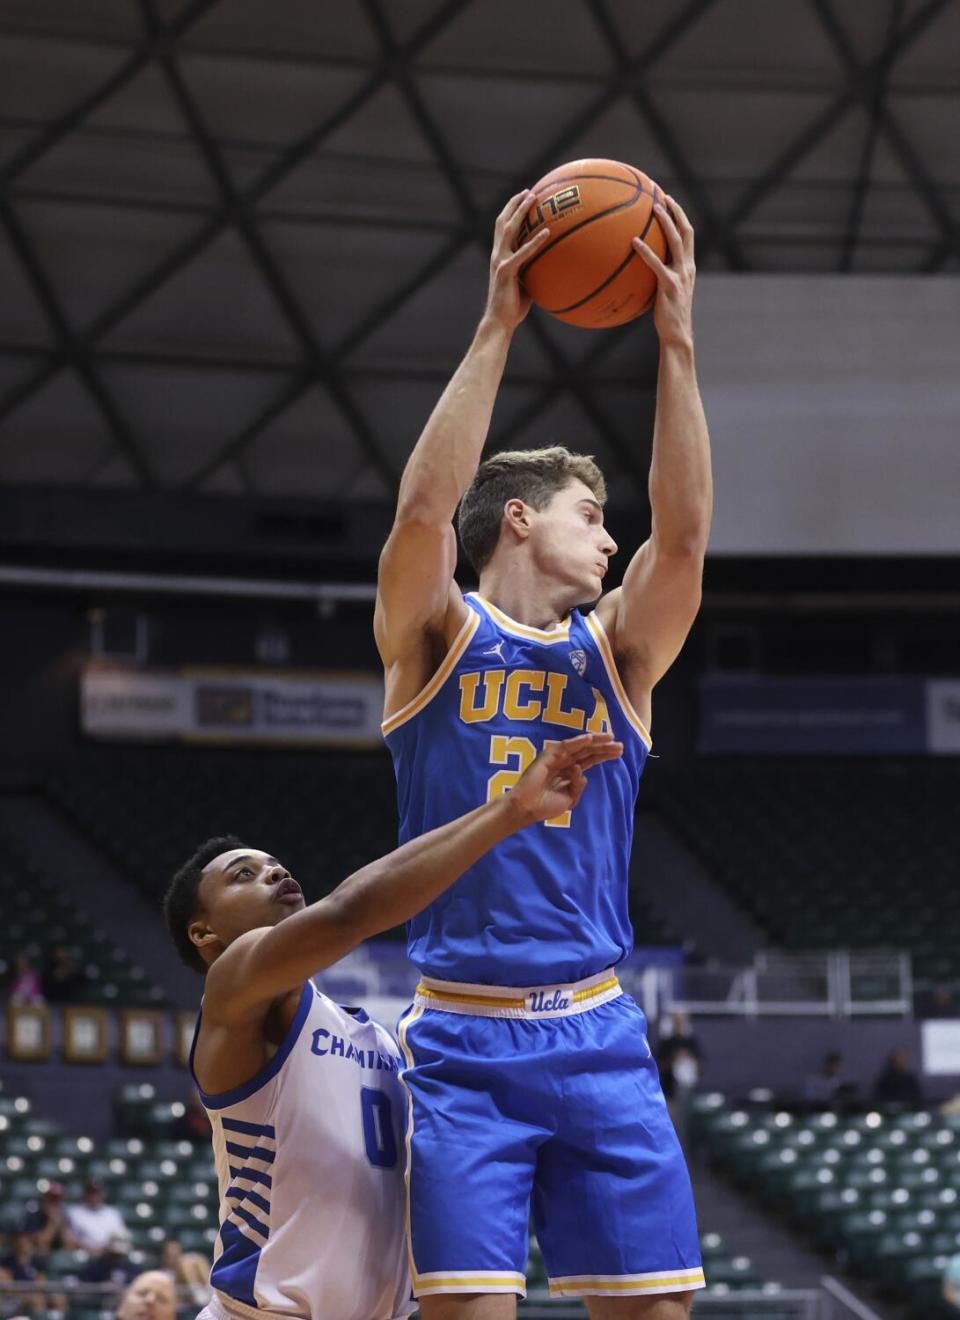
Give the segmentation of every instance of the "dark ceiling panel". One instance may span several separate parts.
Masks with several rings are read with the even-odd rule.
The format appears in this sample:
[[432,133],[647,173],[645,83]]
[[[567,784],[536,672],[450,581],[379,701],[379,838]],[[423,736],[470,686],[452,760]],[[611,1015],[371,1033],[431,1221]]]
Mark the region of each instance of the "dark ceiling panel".
[[[299,490],[346,499],[392,499],[400,466],[474,331],[486,294],[492,219],[510,193],[563,161],[594,154],[630,160],[678,195],[696,222],[701,269],[807,272],[957,269],[960,6],[950,0],[849,4],[842,0],[564,0],[362,0],[289,0],[268,9],[258,0],[44,0],[9,0],[0,14],[0,288],[0,456],[16,452],[19,436],[41,437],[6,479],[99,484],[197,485],[220,493]],[[619,496],[642,504],[647,452],[633,444],[635,424],[649,429],[658,350],[650,319],[623,333],[585,334],[536,313],[517,335],[492,428],[493,444],[543,443],[563,432],[610,463]]]

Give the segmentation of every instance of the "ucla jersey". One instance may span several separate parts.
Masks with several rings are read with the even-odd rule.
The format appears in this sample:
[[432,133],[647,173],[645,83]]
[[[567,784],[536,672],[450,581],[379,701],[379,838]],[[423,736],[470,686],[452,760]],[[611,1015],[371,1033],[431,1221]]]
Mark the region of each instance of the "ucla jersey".
[[623,688],[604,629],[596,614],[573,613],[550,632],[519,624],[475,592],[467,596],[468,616],[437,673],[414,700],[384,722],[383,729],[397,775],[401,842],[423,834],[509,790],[545,743],[585,732],[610,732],[625,745],[622,759],[593,768],[585,794],[573,812],[521,831],[494,848],[408,925],[408,953],[425,974],[444,980],[499,985],[529,985],[577,981],[620,962],[633,946],[628,910],[628,871],[636,796],[650,741]]
[[288,1035],[270,1062],[248,1083],[216,1096],[199,1092],[211,1122],[220,1201],[220,1227],[210,1279],[214,1292],[209,1312],[218,1320],[247,1320],[265,1312],[307,1320],[394,1320],[413,1311],[404,1234],[404,1201],[401,1135],[406,1103],[398,1077],[401,1060],[393,1039],[361,1010],[341,1008],[307,982]]

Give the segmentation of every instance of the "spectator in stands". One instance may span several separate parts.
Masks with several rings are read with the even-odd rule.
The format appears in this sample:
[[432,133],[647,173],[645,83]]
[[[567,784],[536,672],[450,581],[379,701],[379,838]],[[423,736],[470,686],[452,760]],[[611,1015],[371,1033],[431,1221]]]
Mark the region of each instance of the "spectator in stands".
[[874,1085],[873,1100],[879,1106],[896,1106],[904,1108],[921,1108],[924,1102],[921,1085],[915,1073],[911,1070],[906,1050],[901,1047],[897,1047],[890,1052],[885,1064]]
[[802,1098],[815,1108],[840,1109],[857,1102],[859,1088],[855,1083],[843,1077],[843,1057],[838,1051],[830,1051],[825,1055],[819,1071],[807,1075],[803,1082]]
[[43,974],[42,987],[44,996],[49,1003],[75,1003],[82,997],[81,993],[85,978],[81,967],[66,946],[60,945],[52,949]]
[[152,1270],[140,1274],[131,1281],[124,1294],[117,1311],[117,1320],[176,1320],[176,1296],[173,1283],[167,1274],[158,1270]]
[[960,1311],[960,1254],[956,1254],[949,1259],[942,1281],[942,1295],[945,1301],[954,1309]]
[[206,1143],[211,1139],[212,1129],[209,1119],[198,1094],[195,1088],[187,1100],[184,1115],[177,1120],[173,1128],[175,1139]]
[[682,1146],[686,1149],[687,1112],[690,1100],[699,1082],[702,1060],[702,1050],[686,1014],[680,1011],[671,1013],[670,1032],[662,1037],[655,1056],[659,1071],[661,1084],[673,1122]]
[[41,1195],[38,1206],[27,1214],[24,1221],[24,1229],[31,1235],[35,1251],[42,1257],[52,1250],[71,1250],[78,1244],[70,1229],[63,1201],[64,1191],[60,1183],[51,1181],[46,1192]]
[[[0,1261],[0,1283],[28,1284],[33,1283],[44,1284],[45,1278],[34,1257],[33,1238],[22,1226],[12,1236],[11,1249]],[[47,1308],[43,1290],[35,1292],[17,1293],[17,1312],[33,1315],[45,1315]]]
[[126,1286],[136,1274],[136,1267],[128,1260],[131,1242],[129,1234],[125,1231],[113,1234],[106,1245],[105,1249],[91,1256],[78,1273],[79,1278],[83,1283],[100,1284],[111,1283]]
[[16,954],[8,990],[9,1003],[17,1005],[30,1004],[39,1004],[44,1002],[40,975],[33,967],[29,956],[24,950]]
[[78,1204],[67,1207],[67,1216],[69,1227],[79,1246],[91,1253],[100,1253],[107,1250],[112,1239],[121,1236],[127,1237],[127,1230],[119,1211],[114,1207],[106,1204],[103,1183],[96,1179],[90,1179],[86,1184],[82,1201]]
[[171,1238],[164,1242],[161,1253],[161,1269],[177,1287],[190,1289],[192,1298],[198,1307],[202,1307],[205,1303],[209,1290],[210,1262],[198,1252],[183,1252],[179,1243]]

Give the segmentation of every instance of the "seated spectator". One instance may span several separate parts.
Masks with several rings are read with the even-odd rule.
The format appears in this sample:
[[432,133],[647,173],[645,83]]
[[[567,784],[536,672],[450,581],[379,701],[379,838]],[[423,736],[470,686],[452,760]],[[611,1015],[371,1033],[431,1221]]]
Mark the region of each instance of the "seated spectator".
[[[32,1235],[20,1227],[12,1236],[9,1253],[0,1258],[0,1283],[28,1284],[45,1282],[45,1278],[34,1258]],[[43,1290],[34,1293],[17,1291],[17,1311],[40,1316],[46,1313],[47,1308]]]
[[77,1243],[69,1227],[63,1200],[63,1188],[60,1183],[52,1182],[41,1196],[37,1208],[26,1214],[23,1227],[32,1237],[34,1248],[38,1255],[44,1256],[51,1250],[73,1250]]
[[949,1260],[942,1280],[942,1296],[949,1306],[956,1310],[960,1311],[960,1254],[955,1254]]
[[142,1273],[134,1278],[123,1295],[117,1311],[117,1320],[176,1320],[176,1297],[173,1283],[165,1272],[157,1270]]
[[61,945],[53,948],[43,974],[42,987],[44,997],[51,1003],[75,1003],[82,998],[82,990],[86,978],[79,964],[67,948]]
[[175,1122],[173,1132],[175,1139],[206,1143],[210,1140],[212,1130],[208,1116],[195,1088],[187,1100],[184,1115]]
[[890,1052],[885,1064],[874,1085],[873,1096],[874,1103],[880,1106],[898,1106],[906,1108],[921,1108],[924,1102],[920,1083],[915,1073],[911,1070],[906,1050],[898,1046]]
[[90,1179],[86,1184],[82,1201],[67,1208],[68,1226],[78,1245],[92,1254],[104,1252],[113,1238],[127,1235],[126,1226],[119,1211],[114,1207],[106,1204],[103,1184],[98,1179]]
[[22,951],[16,954],[8,988],[8,998],[10,1003],[15,1005],[32,1004],[40,1004],[44,1002],[40,976],[33,967],[28,954]]
[[665,1097],[670,1101],[676,1098],[679,1092],[692,1090],[699,1080],[702,1057],[701,1047],[692,1029],[688,1016],[679,1010],[671,1014],[671,1031],[661,1039],[655,1056]]
[[802,1098],[810,1103],[811,1107],[823,1107],[829,1109],[839,1109],[856,1102],[859,1089],[856,1084],[843,1078],[843,1058],[839,1052],[830,1051],[824,1057],[820,1070],[807,1076],[804,1080],[802,1088]]
[[189,1289],[194,1302],[199,1308],[204,1306],[209,1295],[210,1262],[198,1252],[183,1252],[178,1242],[172,1239],[164,1241],[161,1253],[161,1269],[172,1281],[176,1287]]
[[78,1273],[78,1277],[83,1283],[99,1284],[112,1283],[120,1285],[127,1285],[136,1274],[136,1268],[128,1259],[131,1242],[129,1235],[125,1231],[111,1236],[104,1250],[90,1257]]

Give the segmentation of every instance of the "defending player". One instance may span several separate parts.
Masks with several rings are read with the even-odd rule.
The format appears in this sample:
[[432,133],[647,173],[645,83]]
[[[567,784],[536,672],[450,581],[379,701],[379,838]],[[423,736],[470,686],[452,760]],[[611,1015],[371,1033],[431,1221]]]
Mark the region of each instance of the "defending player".
[[405,1104],[397,1076],[401,1061],[392,1038],[360,1009],[344,1009],[316,990],[309,978],[369,937],[409,918],[491,848],[524,826],[577,805],[585,786],[584,772],[623,753],[611,738],[586,736],[545,752],[510,795],[436,829],[355,873],[328,896],[306,908],[299,886],[277,860],[230,837],[208,840],[174,877],[163,906],[171,934],[186,965],[206,973],[205,992],[191,1055],[191,1069],[211,1121],[220,1196],[220,1229],[211,1276],[214,1293],[204,1320],[246,1320],[272,1313],[304,1320],[390,1320],[413,1311],[404,1237],[400,1131]]
[[[592,794],[578,806],[497,847],[409,925],[409,953],[424,975],[401,1029],[410,1099],[408,1126],[412,1269],[425,1320],[510,1317],[523,1290],[530,1202],[553,1293],[585,1295],[592,1317],[682,1317],[703,1277],[689,1180],[646,1042],[643,1015],[619,987],[614,968],[633,947],[626,890],[635,801],[647,752],[652,690],[677,655],[698,609],[712,498],[708,435],[695,374],[692,330],[693,230],[678,204],[656,210],[670,247],[666,266],[637,239],[636,251],[658,277],[654,319],[661,351],[650,485],[653,531],[627,568],[621,587],[601,596],[608,560],[617,548],[603,524],[604,480],[593,460],[558,448],[480,458],[512,335],[530,307],[516,276],[544,233],[512,252],[531,193],[514,196],[497,220],[487,305],[472,345],[427,423],[403,475],[395,524],[381,558],[375,633],[386,671],[385,735],[398,776],[401,838],[410,838],[511,789],[540,747],[585,730],[610,731],[625,744],[624,758],[598,772]],[[481,581],[479,591],[463,597],[454,580],[457,542],[451,522],[458,504],[460,537]],[[599,598],[587,616],[575,607]]]

